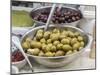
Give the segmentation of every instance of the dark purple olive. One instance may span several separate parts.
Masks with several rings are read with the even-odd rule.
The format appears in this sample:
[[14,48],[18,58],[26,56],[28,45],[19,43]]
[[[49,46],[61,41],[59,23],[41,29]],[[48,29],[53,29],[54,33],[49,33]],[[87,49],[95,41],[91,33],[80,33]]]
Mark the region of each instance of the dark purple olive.
[[34,20],[38,20],[38,17],[34,17]]
[[76,21],[76,17],[72,16],[72,21]]
[[55,17],[55,20],[58,20],[59,18],[60,17]]
[[79,20],[81,18],[78,16],[76,16],[76,19]]
[[68,19],[67,22],[70,23],[72,22],[71,19]]
[[73,14],[76,16],[79,14],[77,12]]
[[55,20],[55,23],[58,24],[59,23],[58,20]]
[[59,20],[60,23],[64,23],[65,21],[65,17],[60,17]]
[[67,14],[71,14],[70,10],[69,12],[68,10]]
[[61,17],[64,17],[64,14],[61,14]]
[[55,16],[56,15],[58,17],[62,16],[61,15],[61,12],[56,12]]
[[65,20],[69,19],[69,18],[68,14],[66,17],[65,15]]
[[65,16],[69,15],[65,12],[64,15]]
[[45,19],[44,17],[43,22],[46,23],[47,19],[46,17]]
[[44,15],[46,15],[50,13],[48,11],[44,11],[40,13]]

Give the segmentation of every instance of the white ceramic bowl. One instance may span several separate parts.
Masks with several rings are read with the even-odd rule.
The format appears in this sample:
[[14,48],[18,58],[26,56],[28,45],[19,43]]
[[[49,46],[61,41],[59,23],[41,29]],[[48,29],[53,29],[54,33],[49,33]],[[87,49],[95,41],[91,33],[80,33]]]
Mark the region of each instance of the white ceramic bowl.
[[[12,66],[13,65],[19,68],[19,69],[23,67],[23,65],[24,67],[26,63],[27,63],[25,59],[25,57],[23,60],[15,62],[12,62]],[[12,43],[12,53],[17,50],[19,49]]]
[[12,73],[13,74],[17,74],[19,71],[17,67],[15,66],[10,67],[12,68],[11,74]]
[[25,66],[26,62],[26,60],[24,58],[22,61],[14,62],[12,62],[12,66],[13,65],[19,68],[19,69]]

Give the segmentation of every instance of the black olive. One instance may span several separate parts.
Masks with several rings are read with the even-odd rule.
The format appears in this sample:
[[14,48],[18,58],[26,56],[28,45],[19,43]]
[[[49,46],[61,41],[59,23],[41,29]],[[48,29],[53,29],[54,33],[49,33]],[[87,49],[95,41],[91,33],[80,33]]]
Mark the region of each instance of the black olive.
[[71,14],[70,10],[69,12],[68,10],[67,14]]
[[64,14],[61,14],[61,17],[64,17]]
[[61,12],[56,12],[56,16],[59,17],[61,16]]
[[76,16],[79,14],[77,12],[73,14]]
[[58,20],[59,18],[60,17],[55,17],[55,20]]
[[44,17],[43,22],[46,23],[47,19],[46,17],[45,19]]
[[76,19],[79,20],[81,18],[78,16],[76,16]]
[[76,21],[76,19],[73,15],[72,17],[72,21]]
[[65,19],[66,21],[69,17],[67,14],[65,17]]
[[65,12],[64,15],[65,16],[69,15]]
[[38,20],[38,17],[34,17],[34,20]]
[[67,22],[70,23],[72,22],[71,19],[68,19]]
[[55,20],[55,23],[58,24],[59,23],[58,20]]
[[46,15],[50,13],[48,11],[44,11],[40,13],[44,15]]
[[60,17],[59,20],[60,21],[58,22],[65,23],[65,17]]

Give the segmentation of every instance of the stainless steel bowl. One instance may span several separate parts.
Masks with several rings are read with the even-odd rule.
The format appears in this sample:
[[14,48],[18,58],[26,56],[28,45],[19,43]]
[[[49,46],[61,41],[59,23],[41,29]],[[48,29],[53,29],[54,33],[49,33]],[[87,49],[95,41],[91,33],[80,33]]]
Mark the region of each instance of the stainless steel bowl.
[[[38,63],[43,65],[47,67],[61,67],[68,64],[68,63],[72,62],[76,59],[80,57],[81,53],[85,50],[88,45],[90,40],[89,37],[85,32],[78,28],[72,26],[64,25],[59,25],[59,28],[62,29],[66,29],[79,32],[84,38],[85,43],[85,47],[78,52],[65,56],[53,57],[43,57],[26,54],[29,56],[30,56],[38,62]],[[32,38],[34,33],[39,29],[44,29],[45,26],[40,26],[35,28],[34,28],[29,31],[25,34],[24,35],[22,38],[21,43],[23,42],[25,38],[29,37]],[[50,25],[48,29],[49,30],[50,30],[56,27],[57,26],[51,25]]]
[[[40,13],[44,11],[46,11],[50,12],[51,6],[46,6],[42,7],[33,9],[30,13],[30,15],[34,21],[34,19],[33,18]],[[67,9],[72,10],[73,12],[73,10],[78,12],[79,13],[83,16],[80,10],[76,8],[63,6],[61,10],[63,12]],[[77,21],[69,23],[63,23],[60,25],[66,25],[64,24],[69,25],[76,26],[79,22],[81,20],[77,20]],[[35,20],[35,22],[39,25],[46,25],[44,24],[46,23],[42,22]]]

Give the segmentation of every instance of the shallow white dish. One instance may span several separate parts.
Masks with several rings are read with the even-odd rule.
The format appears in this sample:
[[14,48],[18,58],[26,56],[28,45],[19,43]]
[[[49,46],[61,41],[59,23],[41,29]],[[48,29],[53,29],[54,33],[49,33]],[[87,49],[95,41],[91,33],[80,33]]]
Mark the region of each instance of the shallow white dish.
[[25,66],[26,62],[25,58],[24,60],[16,62],[12,62],[12,66],[13,65],[19,68],[19,69]]
[[11,67],[12,69],[11,73],[13,74],[17,74],[19,71],[17,67],[13,66]]
[[[25,59],[25,57],[23,60],[15,62],[12,62],[12,65],[18,67],[19,69],[23,67],[24,67],[27,62]],[[12,53],[17,50],[19,49],[12,43]]]

